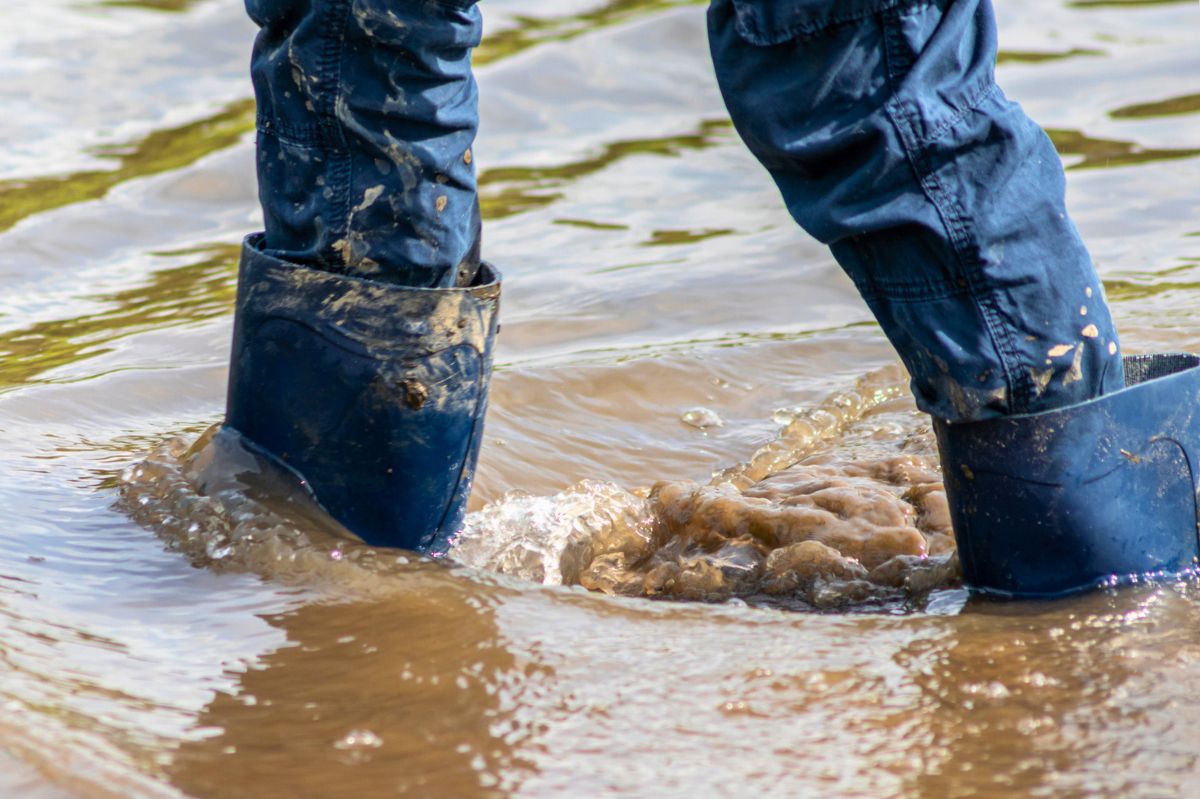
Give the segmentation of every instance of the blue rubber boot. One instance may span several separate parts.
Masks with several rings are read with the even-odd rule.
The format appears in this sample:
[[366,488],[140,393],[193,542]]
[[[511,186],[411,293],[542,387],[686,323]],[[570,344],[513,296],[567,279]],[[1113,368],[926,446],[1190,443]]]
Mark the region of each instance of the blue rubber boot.
[[934,421],[965,584],[978,592],[1013,597],[1057,597],[1101,586],[1134,582],[1144,577],[1171,575],[1195,569],[1200,551],[1198,536],[1197,479],[1200,475],[1200,357],[1181,353],[1126,357],[1126,388],[1094,400],[1053,411],[960,424]]
[[461,527],[482,435],[500,294],[500,276],[494,268],[483,262],[470,285],[460,288],[414,288],[298,266],[264,252],[260,235],[249,237],[244,244],[239,282],[226,423],[258,450],[299,474],[318,502],[346,528],[369,544],[438,553]]

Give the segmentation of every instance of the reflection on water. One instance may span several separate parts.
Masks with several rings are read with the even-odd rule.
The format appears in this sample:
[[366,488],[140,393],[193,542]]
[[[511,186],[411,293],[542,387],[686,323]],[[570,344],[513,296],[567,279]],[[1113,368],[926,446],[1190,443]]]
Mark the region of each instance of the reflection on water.
[[1132,141],[1113,140],[1091,137],[1079,131],[1056,129],[1047,129],[1047,133],[1066,162],[1068,169],[1113,168],[1173,159],[1190,158],[1200,155],[1200,148],[1149,148]]
[[156,330],[197,322],[227,314],[236,289],[236,265],[240,247],[228,243],[184,251],[154,254],[163,258],[187,258],[185,265],[153,272],[148,284],[89,299],[108,307],[102,311],[69,319],[40,322],[26,327],[0,333],[0,390],[38,381],[44,373],[75,361],[109,352],[118,339],[143,331]]
[[1057,52],[1002,50],[997,54],[997,65],[1013,63],[1035,64],[1086,56],[1101,56],[1105,55],[1104,51],[1090,48],[1073,48],[1067,51]]
[[[533,767],[519,753],[536,741],[540,723],[520,712],[526,695],[553,678],[553,670],[528,657],[518,658],[506,650],[492,607],[500,597],[459,581],[408,573],[402,590],[385,600],[310,605],[266,620],[286,633],[288,643],[265,657],[241,678],[236,693],[218,694],[196,719],[203,735],[182,745],[165,771],[172,783],[194,797],[232,795],[231,786],[254,786],[253,795],[264,799],[350,795],[504,797],[519,789],[522,774]],[[420,718],[419,734],[408,725]]]
[[704,4],[705,0],[608,0],[603,3],[574,15],[541,17],[519,14],[512,17],[516,24],[488,35],[474,56],[474,63],[480,66],[512,56],[543,43],[562,42],[612,26],[631,21],[641,16],[674,8]]
[[1079,8],[1098,8],[1150,6],[1161,6],[1180,5],[1190,3],[1190,0],[1069,0],[1068,6]]
[[[681,135],[614,142],[605,146],[602,151],[594,156],[563,165],[548,167],[499,167],[484,169],[479,176],[481,209],[488,219],[499,219],[552,204],[562,197],[561,188],[567,184],[602,171],[627,158],[640,155],[654,155],[666,157],[678,157],[690,151],[701,151],[733,139],[732,123],[728,119],[703,120],[695,132]],[[668,244],[701,239],[677,238],[658,242]]]
[[1105,279],[1104,284],[1105,291],[1110,300],[1117,301],[1123,300],[1128,301],[1143,299],[1171,292],[1192,292],[1200,289],[1200,280],[1180,280],[1196,270],[1198,258],[1180,259],[1188,262],[1172,268],[1164,269],[1152,274],[1129,274],[1123,279]]
[[1123,107],[1112,111],[1110,115],[1116,119],[1145,118],[1154,118],[1196,113],[1200,113],[1200,94],[1191,94],[1148,103],[1141,103]]
[[0,181],[0,233],[9,228],[25,217],[71,204],[104,197],[114,187],[131,180],[186,167],[204,156],[232,145],[253,128],[254,106],[252,99],[233,103],[212,116],[172,129],[155,132],[138,141],[101,148],[94,154],[114,161],[114,167],[109,170],[90,170],[67,175]]
[[97,0],[97,5],[118,8],[139,8],[157,11],[174,12],[180,12],[188,10],[204,0]]
[[[712,81],[700,0],[487,0],[487,40],[476,56],[487,115],[478,151],[490,254],[507,272],[505,320],[483,459],[468,525],[447,563],[364,546],[327,518],[292,479],[208,428],[221,414],[238,241],[255,220],[250,89],[205,78],[242,73],[252,31],[237,0],[48,0],[0,7],[0,39],[16,65],[43,58],[52,65],[9,78],[34,118],[62,131],[46,147],[26,146],[0,185],[0,271],[12,280],[0,337],[0,745],[0,797],[519,796],[1186,796],[1200,776],[1200,584],[1151,585],[1052,603],[982,603],[959,589],[929,426],[913,409],[887,344],[825,250],[795,230],[770,182],[736,139]],[[1100,265],[1128,349],[1200,348],[1195,321],[1200,127],[1191,0],[1004,0],[1000,82],[1047,123],[1068,167],[1071,205]],[[63,26],[29,24],[25,12],[56,16]],[[36,47],[10,31],[37,30]]]

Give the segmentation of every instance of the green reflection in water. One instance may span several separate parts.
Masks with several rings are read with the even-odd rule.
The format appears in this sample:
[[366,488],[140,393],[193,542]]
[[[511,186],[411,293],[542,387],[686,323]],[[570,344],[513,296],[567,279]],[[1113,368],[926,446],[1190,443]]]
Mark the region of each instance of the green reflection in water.
[[95,4],[102,7],[135,8],[168,12],[180,12],[185,11],[199,4],[202,0],[102,0]]
[[[25,217],[74,203],[101,198],[121,182],[186,167],[204,156],[233,145],[243,135],[254,129],[254,100],[246,99],[230,104],[215,115],[176,128],[153,132],[141,140],[97,149],[99,156],[116,159],[114,170],[89,170],[58,176],[0,181],[0,233]],[[518,26],[489,36],[475,53],[475,63],[482,66],[545,42],[566,40],[600,28],[632,20],[638,16],[675,7],[700,4],[704,0],[612,0],[599,8],[581,14],[551,18],[517,17]],[[202,0],[99,0],[100,5],[148,8],[164,11],[182,11]],[[492,210],[507,209],[526,201],[520,196],[494,196]],[[544,205],[554,198],[534,202],[533,207]]]
[[[142,286],[88,299],[102,303],[109,309],[69,319],[38,323],[0,335],[0,390],[24,383],[35,382],[44,372],[110,351],[113,340],[144,331],[193,323],[229,313],[235,296],[238,244],[218,244],[191,251],[159,253],[163,257],[200,256],[195,262],[154,272]],[[732,128],[728,120],[704,121],[694,134],[612,143],[597,156],[561,166],[532,168],[509,167],[492,170],[481,175],[481,205],[493,219],[551,203],[560,196],[556,190],[570,181],[598,171],[627,156],[645,154],[673,157],[712,146]],[[732,231],[662,231],[664,239],[693,240]],[[121,158],[155,160],[139,149]]]
[[997,64],[1018,63],[1040,63],[1067,59],[1077,57],[1090,57],[1107,55],[1106,51],[1094,49],[1074,48],[1067,51],[1057,52],[1021,51],[1003,50],[998,53]]
[[476,65],[487,64],[508,57],[545,42],[568,40],[599,29],[616,25],[650,13],[679,7],[705,4],[708,0],[611,0],[600,7],[577,15],[547,18],[520,16],[515,17],[516,26],[487,35],[473,57]]
[[1073,0],[1067,4],[1071,7],[1084,8],[1127,7],[1175,5],[1190,4],[1195,0]]
[[1131,273],[1125,278],[1111,278],[1103,281],[1106,295],[1109,301],[1124,301],[1139,300],[1177,291],[1200,291],[1200,281],[1183,279],[1163,280],[1172,277],[1179,278],[1186,277],[1200,266],[1200,258],[1180,258],[1184,262],[1178,266],[1155,272],[1143,272]]
[[683,258],[675,258],[671,259],[638,262],[606,267],[594,270],[589,274],[594,274],[598,275],[652,267],[674,265],[687,263],[689,259]]
[[1190,282],[1170,282],[1140,283],[1135,281],[1117,280],[1104,280],[1104,285],[1107,296],[1110,302],[1139,300],[1164,294],[1169,292],[1182,291],[1190,292],[1200,290],[1200,281]]
[[111,351],[113,341],[140,332],[184,325],[229,314],[235,296],[237,260],[241,251],[239,244],[215,244],[199,249],[158,254],[165,257],[199,255],[199,259],[185,265],[154,272],[144,285],[90,298],[107,306],[105,310],[68,319],[42,322],[0,334],[0,390],[32,382],[47,371]]
[[1135,142],[1092,138],[1079,131],[1059,129],[1046,129],[1060,155],[1067,157],[1080,157],[1080,160],[1070,165],[1068,169],[1105,168],[1192,157],[1200,155],[1200,148],[1144,148]]
[[1191,94],[1148,103],[1126,106],[1110,112],[1109,116],[1116,119],[1133,118],[1154,118],[1190,114],[1200,112],[1200,94]]
[[8,229],[25,217],[75,203],[104,197],[113,187],[129,180],[183,168],[207,155],[236,143],[245,133],[253,128],[255,103],[251,100],[242,100],[229,105],[213,116],[178,127],[154,132],[133,143],[97,148],[93,154],[116,162],[115,169],[81,171],[66,175],[0,181],[0,233]]
[[599,231],[625,231],[630,229],[628,225],[613,223],[607,223],[578,219],[561,218],[553,220],[552,224],[567,226]]
[[502,167],[485,170],[479,175],[480,201],[484,217],[491,219],[506,218],[526,211],[550,205],[562,197],[561,189],[572,181],[598,172],[627,157],[642,154],[676,157],[688,152],[707,149],[731,137],[732,125],[728,119],[703,120],[695,132],[683,135],[622,141],[608,144],[596,156],[557,166],[545,167]]
[[[759,332],[735,331],[709,336],[699,336],[634,345],[626,344],[619,347],[593,347],[580,349],[572,353],[566,363],[573,365],[584,365],[597,363],[622,364],[649,358],[658,358],[678,354],[686,354],[704,349],[737,349],[767,343],[789,343],[830,336],[843,332],[860,329],[878,329],[878,323],[872,320],[864,320],[842,324],[804,330]],[[532,358],[514,365],[526,367],[530,364],[544,362],[545,358]]]
[[642,246],[668,246],[694,243],[717,237],[731,235],[737,231],[730,229],[713,229],[708,228],[696,230],[656,230],[651,233],[651,238],[647,241],[642,243]]

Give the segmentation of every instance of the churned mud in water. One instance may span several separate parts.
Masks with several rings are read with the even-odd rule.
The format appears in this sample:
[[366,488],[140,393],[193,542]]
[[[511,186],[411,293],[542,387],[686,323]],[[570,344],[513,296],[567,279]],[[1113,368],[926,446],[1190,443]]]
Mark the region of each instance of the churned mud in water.
[[529,579],[578,585],[608,594],[713,601],[736,597],[826,608],[923,594],[958,581],[958,568],[945,498],[930,426],[901,388],[899,371],[885,370],[864,378],[854,390],[833,396],[819,407],[794,415],[777,439],[758,451],[749,461],[717,474],[708,484],[662,481],[648,490],[627,491],[611,484],[584,482],[552,498],[512,495],[472,516],[450,553],[464,563]]
[[[709,483],[661,482],[648,489],[626,489],[609,482],[585,481],[549,498],[512,494],[471,515],[448,555],[468,566],[547,584],[577,585],[607,594],[705,601],[739,598],[788,606],[827,608],[919,596],[957,581],[957,566],[944,493],[929,425],[901,389],[899,370],[888,369],[865,377],[853,390],[833,396],[816,408],[792,414],[778,437],[746,462],[716,474]],[[364,546],[326,516],[291,477],[241,446],[234,434],[214,428],[193,444],[174,438],[122,475],[121,507],[138,521],[159,531],[171,546],[208,565],[248,569],[304,581],[393,571],[411,564],[405,555]]]

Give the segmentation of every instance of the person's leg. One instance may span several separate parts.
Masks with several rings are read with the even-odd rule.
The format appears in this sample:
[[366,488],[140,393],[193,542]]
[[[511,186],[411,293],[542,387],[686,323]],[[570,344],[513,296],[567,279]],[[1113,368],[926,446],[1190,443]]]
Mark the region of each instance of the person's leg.
[[281,258],[330,271],[412,286],[441,287],[469,284],[478,258],[479,225],[472,147],[478,125],[478,96],[470,65],[471,50],[479,44],[483,24],[474,0],[423,0],[417,3],[388,0],[245,0],[249,14],[261,28],[254,46],[251,69],[258,106],[258,177],[265,224],[264,250]]
[[1125,362],[1097,274],[1065,208],[1063,168],[1049,139],[993,82],[997,32],[989,0],[713,0],[709,13],[711,46],[719,82],[737,130],[776,181],[792,214],[805,229],[830,247],[867,302],[911,373],[916,403],[933,417],[965,582],[976,589],[1010,595],[1053,596],[1148,572],[1178,572],[1197,563],[1197,480],[1200,476],[1200,434],[1192,418],[1200,404],[1200,360],[1190,356],[1143,356]]
[[428,0],[404,4],[388,0],[246,0],[249,13],[260,26],[251,69],[258,102],[258,177],[266,230],[246,239],[239,283],[226,427],[296,473],[330,514],[366,542],[421,550],[440,549],[461,524],[481,437],[499,296],[498,274],[479,259],[479,219],[471,148],[477,125],[477,95],[469,61],[482,27],[474,0]]
[[1088,399],[1123,386],[1118,338],[1091,260],[1065,210],[1063,168],[1049,139],[993,82],[997,32],[988,0],[714,0],[709,13],[713,57],[721,88],[738,132],[774,177],[793,216],[811,235],[830,245],[908,367],[918,405],[941,420],[965,421],[1053,408]]

